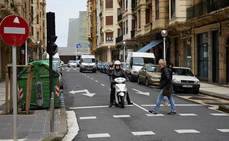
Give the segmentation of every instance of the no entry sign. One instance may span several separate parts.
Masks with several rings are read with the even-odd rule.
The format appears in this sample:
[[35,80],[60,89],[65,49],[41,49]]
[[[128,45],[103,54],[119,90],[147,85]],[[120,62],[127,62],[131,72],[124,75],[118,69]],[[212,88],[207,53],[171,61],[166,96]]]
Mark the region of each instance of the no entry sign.
[[24,44],[26,39],[28,38],[29,30],[28,24],[27,23],[22,17],[13,15],[11,15],[6,17],[1,21],[0,26],[0,35],[2,39],[5,43],[6,44],[10,46],[20,46]]

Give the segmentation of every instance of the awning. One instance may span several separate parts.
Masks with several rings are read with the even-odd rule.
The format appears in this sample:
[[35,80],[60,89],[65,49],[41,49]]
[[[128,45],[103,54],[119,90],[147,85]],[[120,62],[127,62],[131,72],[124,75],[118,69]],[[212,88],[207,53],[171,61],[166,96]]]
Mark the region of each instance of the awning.
[[161,40],[154,40],[152,41],[148,44],[146,45],[142,48],[137,51],[138,52],[145,52],[152,48],[156,47],[158,45],[163,41]]

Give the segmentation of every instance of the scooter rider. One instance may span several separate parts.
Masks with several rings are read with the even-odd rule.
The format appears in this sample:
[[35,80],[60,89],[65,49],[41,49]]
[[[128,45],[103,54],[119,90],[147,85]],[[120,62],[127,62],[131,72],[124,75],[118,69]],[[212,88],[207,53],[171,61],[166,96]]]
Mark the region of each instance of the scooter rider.
[[[112,107],[113,103],[114,105],[115,95],[115,90],[114,83],[115,85],[114,79],[118,77],[122,77],[127,78],[125,74],[121,68],[121,62],[118,60],[117,59],[114,63],[114,68],[110,75],[111,79],[111,86],[110,99],[110,103],[109,107]],[[127,94],[126,96],[128,105],[131,105],[132,103],[130,100],[128,93]]]

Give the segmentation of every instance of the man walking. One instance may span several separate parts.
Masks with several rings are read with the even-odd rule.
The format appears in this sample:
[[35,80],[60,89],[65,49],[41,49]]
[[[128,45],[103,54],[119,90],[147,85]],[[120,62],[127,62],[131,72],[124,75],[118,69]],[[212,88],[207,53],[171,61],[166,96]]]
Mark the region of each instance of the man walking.
[[166,67],[166,62],[162,59],[160,59],[159,62],[159,64],[161,71],[160,88],[161,90],[156,102],[156,106],[153,110],[149,110],[150,114],[151,113],[157,114],[159,111],[160,105],[163,100],[164,96],[167,96],[168,99],[170,104],[170,111],[171,112],[167,113],[172,115],[177,113],[176,112],[174,100],[172,96],[172,70],[170,68]]

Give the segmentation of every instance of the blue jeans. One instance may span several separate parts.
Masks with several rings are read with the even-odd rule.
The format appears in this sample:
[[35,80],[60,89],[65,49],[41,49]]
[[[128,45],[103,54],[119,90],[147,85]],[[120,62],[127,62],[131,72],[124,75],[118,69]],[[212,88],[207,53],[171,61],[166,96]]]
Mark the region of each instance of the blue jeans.
[[[159,96],[157,98],[156,105],[154,109],[156,113],[157,111],[158,113],[160,106],[160,105],[162,101],[164,98],[163,93],[163,89],[161,89]],[[175,103],[173,98],[172,95],[171,96],[167,96],[170,104],[170,112],[175,112],[176,111],[175,107]]]

